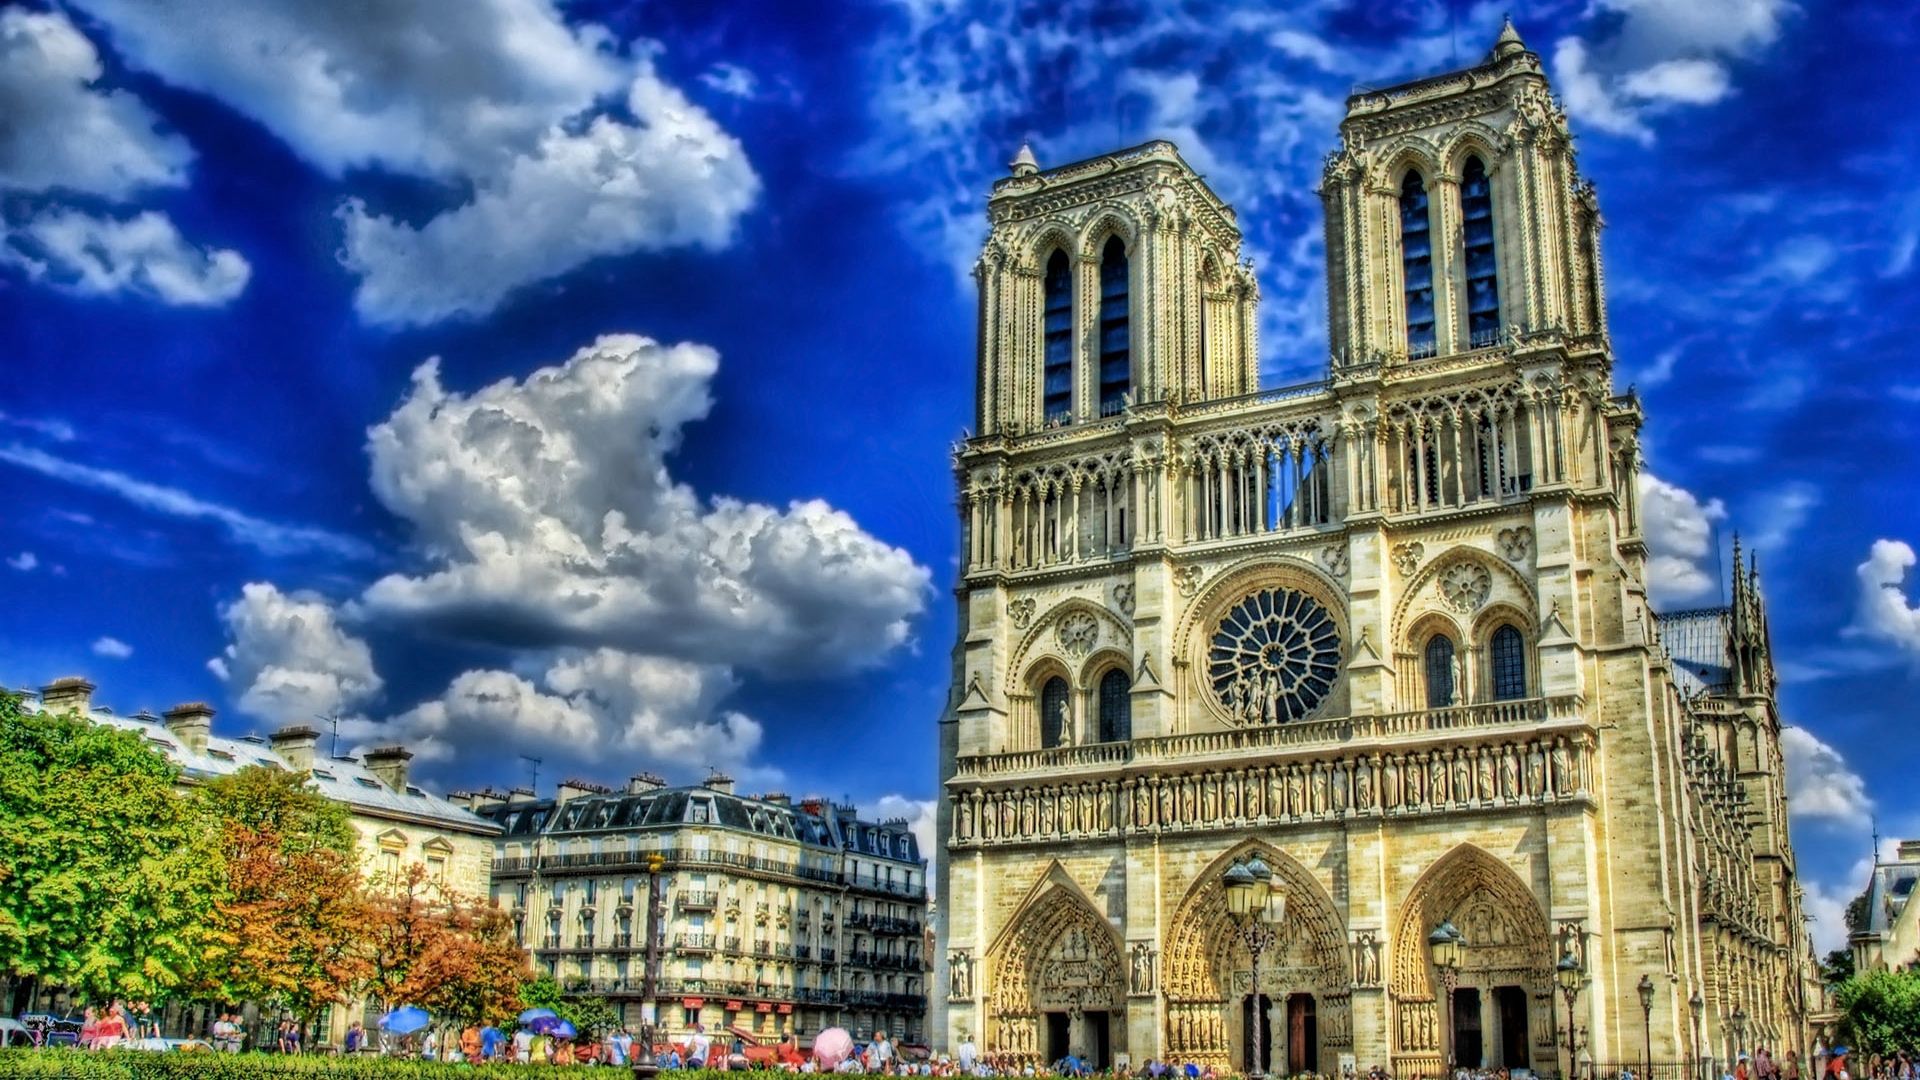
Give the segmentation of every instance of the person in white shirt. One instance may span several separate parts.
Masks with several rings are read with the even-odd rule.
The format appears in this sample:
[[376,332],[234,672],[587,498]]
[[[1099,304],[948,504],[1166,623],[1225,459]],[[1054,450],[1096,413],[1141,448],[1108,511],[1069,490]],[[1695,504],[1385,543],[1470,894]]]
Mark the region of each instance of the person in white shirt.
[[515,1032],[512,1040],[513,1052],[513,1060],[519,1063],[528,1063],[530,1060],[533,1035],[529,1030],[522,1028]]
[[894,1049],[884,1031],[876,1031],[870,1050],[872,1061],[872,1071],[879,1073],[887,1073],[894,1056]]
[[703,1024],[696,1022],[693,1027],[694,1034],[689,1043],[687,1066],[691,1068],[704,1068],[708,1060],[711,1047],[711,1040],[705,1033]]
[[956,1052],[957,1063],[962,1073],[970,1075],[973,1071],[977,1056],[977,1048],[971,1039],[969,1033],[962,1032],[962,1040]]

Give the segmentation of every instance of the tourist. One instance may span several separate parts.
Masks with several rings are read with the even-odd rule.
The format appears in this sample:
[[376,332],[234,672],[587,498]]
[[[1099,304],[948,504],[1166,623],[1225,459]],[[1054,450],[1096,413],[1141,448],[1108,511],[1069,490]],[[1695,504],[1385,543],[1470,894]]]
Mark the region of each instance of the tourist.
[[577,1054],[572,1040],[563,1038],[556,1041],[551,1057],[552,1063],[557,1066],[569,1066],[577,1063]]
[[362,1022],[354,1019],[350,1024],[343,1041],[344,1051],[348,1056],[359,1052],[365,1048],[366,1040],[366,1035]]
[[956,1052],[956,1060],[959,1070],[964,1074],[972,1074],[976,1065],[978,1056],[977,1048],[971,1039],[970,1033],[962,1032],[961,1041]]
[[695,1022],[693,1026],[693,1035],[688,1044],[687,1067],[695,1069],[706,1068],[711,1049],[711,1039],[706,1035],[703,1023]]
[[869,1049],[871,1057],[870,1066],[871,1071],[882,1073],[891,1073],[895,1055],[893,1046],[884,1030],[877,1030]]
[[460,1052],[470,1064],[479,1064],[483,1062],[482,1051],[482,1040],[478,1024],[470,1024],[460,1032],[459,1043]]
[[1781,1074],[1782,1080],[1801,1080],[1801,1072],[1796,1050],[1787,1051],[1781,1067]]
[[94,1037],[90,1045],[93,1049],[102,1050],[115,1048],[125,1041],[127,1034],[127,1024],[124,1015],[110,1007],[100,1014],[96,1020]]
[[629,1055],[632,1039],[623,1026],[615,1029],[609,1038],[607,1043],[609,1060],[610,1064],[617,1066],[627,1066],[629,1059]]
[[522,1027],[517,1029],[512,1038],[512,1060],[517,1063],[525,1064],[530,1062],[531,1046],[533,1035],[527,1028]]

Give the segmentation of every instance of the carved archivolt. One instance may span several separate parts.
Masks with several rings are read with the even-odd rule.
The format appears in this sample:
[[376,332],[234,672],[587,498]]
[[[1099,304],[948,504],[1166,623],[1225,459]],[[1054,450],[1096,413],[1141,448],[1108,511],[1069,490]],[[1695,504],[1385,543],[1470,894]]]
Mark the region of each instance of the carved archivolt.
[[1040,1051],[1037,1026],[1039,1012],[1051,1010],[1101,1011],[1125,1008],[1124,995],[1131,973],[1115,930],[1057,868],[1049,872],[1055,877],[1016,914],[989,954],[990,986],[988,1001],[992,1052],[1029,1056]]
[[1462,931],[1461,981],[1468,986],[1519,985],[1528,992],[1532,1017],[1528,1027],[1542,1046],[1551,1045],[1552,1027],[1548,1015],[1552,992],[1553,939],[1546,919],[1531,890],[1510,867],[1491,854],[1471,844],[1461,844],[1427,869],[1403,903],[1393,946],[1391,993],[1395,1012],[1396,1071],[1410,1072],[1439,1066],[1439,1020],[1427,935],[1441,920],[1450,920]]
[[1068,598],[1037,617],[1031,616],[1008,667],[1008,694],[1027,693],[1035,664],[1048,658],[1061,658],[1065,667],[1072,669],[1097,646],[1113,646],[1122,652],[1131,653],[1131,627],[1103,605],[1083,598]]
[[1508,563],[1470,545],[1458,545],[1427,561],[1408,582],[1394,615],[1390,639],[1405,642],[1404,630],[1416,619],[1436,609],[1469,614],[1496,599],[1528,614],[1526,622],[1534,622],[1531,613],[1534,607],[1532,588],[1526,577]]
[[1170,1001],[1219,1002],[1251,991],[1234,983],[1236,976],[1244,980],[1251,969],[1249,954],[1228,913],[1222,877],[1232,862],[1257,854],[1273,871],[1275,884],[1287,893],[1286,913],[1276,944],[1262,955],[1261,983],[1274,995],[1303,989],[1321,994],[1346,990],[1351,980],[1345,929],[1327,892],[1298,861],[1266,844],[1256,841],[1239,845],[1200,872],[1177,911],[1163,964],[1163,984]]

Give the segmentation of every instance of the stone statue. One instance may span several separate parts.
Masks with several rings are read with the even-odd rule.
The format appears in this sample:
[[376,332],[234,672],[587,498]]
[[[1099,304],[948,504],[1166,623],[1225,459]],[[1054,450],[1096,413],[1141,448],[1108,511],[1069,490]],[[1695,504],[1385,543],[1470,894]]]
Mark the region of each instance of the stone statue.
[[1462,657],[1460,653],[1456,652],[1451,661],[1452,666],[1449,705],[1456,706],[1464,704],[1466,699],[1465,692],[1465,671]]
[[1067,701],[1063,699],[1058,703],[1057,714],[1059,737],[1059,747],[1074,747],[1078,741],[1071,710]]
[[950,996],[959,999],[972,997],[972,961],[970,955],[964,952],[956,951],[950,955],[949,963],[950,969]]

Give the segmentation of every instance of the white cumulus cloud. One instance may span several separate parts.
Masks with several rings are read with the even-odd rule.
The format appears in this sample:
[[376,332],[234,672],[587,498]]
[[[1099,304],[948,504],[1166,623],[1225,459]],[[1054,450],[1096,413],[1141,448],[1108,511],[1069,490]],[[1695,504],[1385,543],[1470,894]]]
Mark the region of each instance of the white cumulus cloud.
[[1718,586],[1715,565],[1715,525],[1726,518],[1727,510],[1718,498],[1702,501],[1689,491],[1643,470],[1638,475],[1638,498],[1641,527],[1649,548],[1646,573],[1649,598],[1659,608],[1700,598]]
[[1859,591],[1853,631],[1897,646],[1901,650],[1920,660],[1920,605],[1909,599],[1906,591],[1916,559],[1915,550],[1903,540],[1879,539],[1874,542],[1867,557],[1856,569]]
[[94,641],[91,646],[91,651],[96,655],[111,659],[124,659],[132,656],[134,651],[133,647],[125,642],[110,636],[102,636]]
[[6,561],[8,566],[18,571],[26,572],[34,570],[39,564],[39,559],[33,551],[22,551],[15,555],[7,557]]
[[456,4],[418,0],[369,6],[307,3],[299,0],[77,0],[101,21],[128,60],[176,84],[209,93],[261,122],[309,162],[336,176],[370,168],[442,183],[449,204],[439,215],[404,220],[352,198],[342,204],[343,263],[362,278],[356,302],[363,317],[379,323],[408,324],[488,312],[515,288],[561,274],[595,257],[686,245],[723,246],[760,187],[741,145],[655,73],[650,42],[621,50],[603,29],[569,24],[553,0],[477,0]]
[[1822,741],[1804,728],[1788,726],[1781,730],[1781,742],[1787,768],[1787,790],[1791,815],[1801,819],[1815,819],[1839,825],[1858,826],[1869,822],[1873,804],[1867,794],[1865,782],[1847,763],[1837,749]]
[[167,215],[148,210],[124,219],[66,209],[55,209],[27,215],[24,220],[0,225],[0,264],[12,264],[35,280],[82,295],[103,296],[128,294],[179,306],[213,307],[227,304],[243,291],[252,273],[249,263],[237,250],[200,248],[185,239]]
[[0,12],[0,117],[0,189],[35,192],[56,189],[118,200],[129,199],[146,188],[184,186],[193,154],[182,138],[161,131],[159,119],[130,92],[98,88],[104,70],[96,48],[60,11],[38,12],[15,8]]
[[172,305],[219,307],[246,288],[251,266],[237,251],[206,247],[185,239],[169,216],[157,211],[114,214],[57,206],[56,199],[74,194],[124,204],[153,189],[185,186],[193,153],[181,137],[161,130],[158,117],[130,92],[102,87],[103,66],[97,49],[61,11],[36,12],[13,8],[0,13],[0,191],[17,197],[0,207],[0,267],[11,267],[36,281],[85,296],[134,296]]
[[1588,8],[1598,32],[1592,38],[1562,37],[1553,49],[1553,75],[1571,116],[1586,125],[1647,144],[1654,140],[1651,119],[1678,107],[1711,105],[1733,94],[1731,63],[1755,56],[1778,37],[1784,22],[1797,8],[1790,0],[1696,0],[1685,4],[1668,0],[1597,0]]
[[929,576],[906,552],[868,536],[848,515],[814,499],[782,509],[725,498],[703,499],[671,477],[666,466],[686,423],[706,416],[718,357],[704,345],[663,345],[638,336],[606,336],[559,364],[465,394],[444,387],[436,361],[420,366],[405,401],[369,434],[373,489],[385,506],[410,523],[430,562],[424,572],[391,574],[368,587],[361,602],[373,614],[431,624],[447,633],[500,645],[601,648],[786,673],[842,671],[872,664],[907,640],[911,620],[925,607]]
[[663,772],[683,780],[699,779],[710,767],[733,771],[737,778],[770,779],[775,773],[752,764],[762,739],[762,726],[742,713],[717,707],[737,683],[725,667],[689,663],[604,649],[557,651],[544,669],[530,675],[495,669],[470,670],[455,677],[442,693],[386,721],[342,726],[352,738],[367,741],[402,741],[424,759],[451,759],[475,747],[494,760],[528,754],[555,768],[573,766],[604,772],[610,752],[625,763]]
[[370,703],[384,686],[367,643],[343,628],[333,606],[323,597],[305,592],[285,593],[272,584],[255,582],[244,586],[240,597],[219,610],[231,643],[207,665],[236,695],[240,710],[267,723],[292,723],[354,711]]

